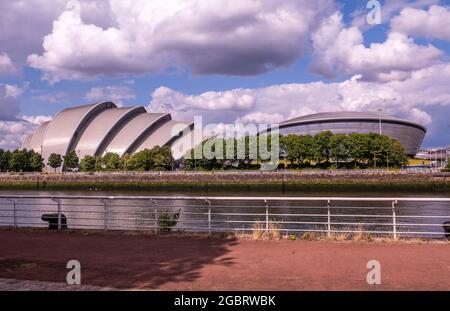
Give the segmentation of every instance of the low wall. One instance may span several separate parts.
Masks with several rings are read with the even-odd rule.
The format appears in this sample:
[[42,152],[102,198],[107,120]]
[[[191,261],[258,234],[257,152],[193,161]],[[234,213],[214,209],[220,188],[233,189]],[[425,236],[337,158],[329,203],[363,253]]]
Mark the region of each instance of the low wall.
[[450,185],[450,173],[413,172],[401,171],[327,171],[280,171],[264,172],[260,171],[220,172],[124,172],[78,173],[50,174],[10,174],[4,173],[0,174],[0,189],[80,189],[99,188],[99,190],[171,188],[195,188],[199,189],[210,188],[222,188],[235,187],[241,189],[245,187],[261,187],[266,186],[271,188],[298,189],[314,187],[325,188],[332,186],[336,187],[357,186],[368,188],[387,188],[392,187],[396,190],[408,189],[441,190],[447,191]]

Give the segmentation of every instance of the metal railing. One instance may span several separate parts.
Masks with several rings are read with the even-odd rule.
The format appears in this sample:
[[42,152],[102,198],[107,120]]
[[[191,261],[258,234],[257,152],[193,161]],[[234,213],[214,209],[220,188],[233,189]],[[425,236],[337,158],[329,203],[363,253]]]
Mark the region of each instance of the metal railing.
[[42,215],[51,213],[58,230],[64,229],[66,225],[72,229],[131,230],[149,230],[159,233],[163,231],[218,232],[235,232],[250,233],[258,230],[268,234],[273,230],[287,234],[302,234],[306,232],[313,232],[330,236],[334,234],[368,234],[390,236],[395,239],[406,236],[441,238],[445,237],[444,224],[450,221],[450,198],[330,197],[201,197],[179,196],[58,196],[0,195],[0,226],[17,227],[48,227],[48,222],[42,220]]

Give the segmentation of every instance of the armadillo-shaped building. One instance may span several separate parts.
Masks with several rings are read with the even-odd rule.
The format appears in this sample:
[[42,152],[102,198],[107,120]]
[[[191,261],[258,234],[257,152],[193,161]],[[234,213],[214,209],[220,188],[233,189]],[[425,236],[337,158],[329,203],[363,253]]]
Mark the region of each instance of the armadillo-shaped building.
[[120,108],[110,101],[101,103],[79,106],[65,109],[57,113],[52,120],[44,123],[38,127],[34,134],[28,136],[23,140],[22,148],[35,151],[42,155],[46,164],[49,156],[53,153],[64,155],[74,150],[80,159],[87,155],[96,156],[101,156],[109,152],[116,153],[121,156],[125,154],[131,155],[137,152],[157,146],[170,146],[175,159],[180,158],[194,146],[194,123],[172,120],[171,115],[167,113],[148,113],[144,107],[132,107]]

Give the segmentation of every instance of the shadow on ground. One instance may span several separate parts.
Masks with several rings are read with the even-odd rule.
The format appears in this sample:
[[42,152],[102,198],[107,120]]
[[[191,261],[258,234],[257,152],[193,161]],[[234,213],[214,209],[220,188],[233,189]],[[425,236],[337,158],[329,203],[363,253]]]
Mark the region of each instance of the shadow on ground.
[[187,286],[201,276],[201,269],[207,265],[213,265],[227,267],[233,265],[233,258],[227,256],[231,247],[238,242],[233,238],[216,238],[185,236],[134,236],[114,234],[95,234],[83,235],[79,233],[22,232],[6,231],[0,231],[0,240],[2,246],[0,250],[0,277],[9,278],[59,282],[65,282],[67,273],[66,264],[69,260],[77,260],[81,262],[82,280],[83,284],[120,288],[158,289],[170,283],[186,283]]

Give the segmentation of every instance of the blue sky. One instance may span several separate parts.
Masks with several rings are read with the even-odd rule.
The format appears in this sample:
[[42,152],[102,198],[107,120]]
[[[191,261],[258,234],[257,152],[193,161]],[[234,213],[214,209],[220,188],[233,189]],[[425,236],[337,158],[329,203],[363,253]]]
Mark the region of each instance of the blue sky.
[[[366,20],[368,1],[245,0],[238,5],[225,4],[223,0],[161,1],[135,1],[127,6],[115,0],[56,1],[36,0],[11,2],[0,0],[0,15],[0,29],[0,147],[13,148],[41,122],[63,108],[98,101],[111,100],[123,106],[142,105],[153,111],[168,111],[183,119],[192,119],[194,115],[203,115],[207,122],[278,122],[297,115],[332,110],[374,111],[381,106],[386,113],[425,124],[429,130],[424,147],[450,144],[449,126],[450,104],[450,14],[449,1],[428,0],[420,1],[394,0],[381,1],[381,24],[369,25]],[[39,8],[41,15],[32,9]]]

